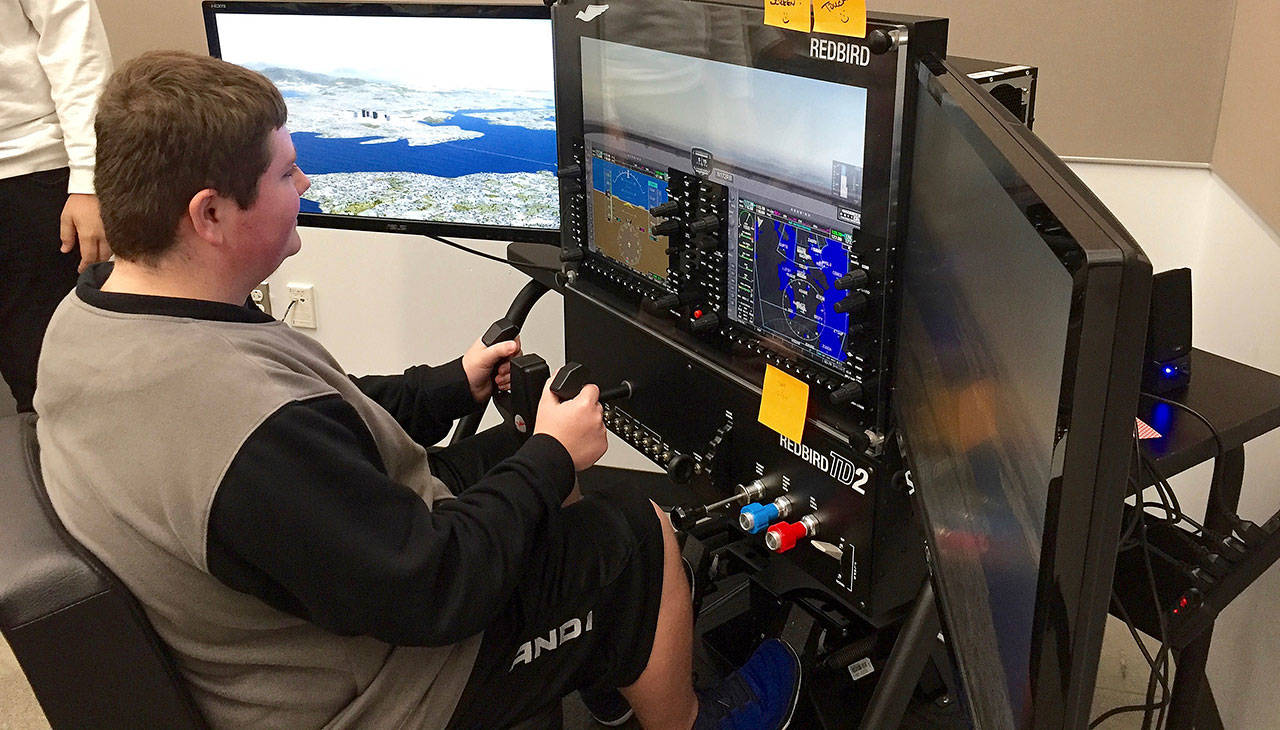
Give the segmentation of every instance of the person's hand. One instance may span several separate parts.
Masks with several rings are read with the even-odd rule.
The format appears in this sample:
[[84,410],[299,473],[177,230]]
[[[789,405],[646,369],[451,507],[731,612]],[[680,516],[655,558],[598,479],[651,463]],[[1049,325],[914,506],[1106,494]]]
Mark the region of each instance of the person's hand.
[[500,390],[508,390],[510,386],[510,359],[521,354],[519,337],[514,340],[501,342],[487,348],[480,339],[476,340],[462,356],[462,365],[465,372],[471,392],[477,403],[482,402],[492,394],[495,380]]
[[77,270],[82,271],[92,264],[108,260],[112,253],[106,238],[96,195],[89,194],[71,193],[68,198],[61,215],[60,224],[61,251],[68,254],[79,244],[81,260]]
[[575,398],[561,402],[550,390],[550,379],[540,399],[533,433],[550,435],[557,439],[570,454],[576,471],[581,471],[589,467],[601,458],[607,449],[607,434],[603,421],[603,410],[598,401],[599,391],[598,386],[587,384]]

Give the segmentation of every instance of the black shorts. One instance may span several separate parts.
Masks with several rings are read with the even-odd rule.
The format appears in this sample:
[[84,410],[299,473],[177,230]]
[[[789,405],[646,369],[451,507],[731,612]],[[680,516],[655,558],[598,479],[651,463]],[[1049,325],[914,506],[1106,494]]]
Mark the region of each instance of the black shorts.
[[[486,629],[477,660],[449,727],[461,729],[507,727],[570,692],[587,687],[623,687],[634,683],[646,666],[651,652],[662,588],[664,554],[662,526],[651,503],[640,491],[620,485],[593,490],[578,502],[562,510],[531,551],[514,597],[496,621]],[[471,476],[465,467],[453,464],[436,472],[444,481]],[[455,459],[464,449],[453,447],[433,456],[433,469]],[[474,439],[496,447],[502,437],[486,431]],[[482,460],[488,462],[499,449],[484,448]]]

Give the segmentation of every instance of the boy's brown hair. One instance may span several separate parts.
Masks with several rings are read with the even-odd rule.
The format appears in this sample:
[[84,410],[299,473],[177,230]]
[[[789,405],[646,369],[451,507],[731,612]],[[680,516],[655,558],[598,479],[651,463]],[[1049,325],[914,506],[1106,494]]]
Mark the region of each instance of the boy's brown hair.
[[235,200],[241,208],[248,208],[255,201],[257,181],[270,164],[270,134],[286,123],[287,110],[281,94],[267,78],[256,72],[214,58],[178,51],[149,52],[126,63],[110,78],[100,98],[95,123],[97,146],[95,181],[105,232],[115,255],[126,260],[154,265],[174,245],[179,218],[186,214],[190,200],[206,187]]

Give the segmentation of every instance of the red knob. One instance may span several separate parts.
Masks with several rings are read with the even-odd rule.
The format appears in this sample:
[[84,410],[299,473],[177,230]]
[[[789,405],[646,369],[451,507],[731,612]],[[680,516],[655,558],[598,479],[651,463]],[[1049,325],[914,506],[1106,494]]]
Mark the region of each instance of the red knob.
[[793,523],[781,522],[772,526],[767,530],[765,538],[766,545],[773,551],[779,553],[785,552],[796,546],[798,540],[807,536],[808,532],[806,526],[799,522]]

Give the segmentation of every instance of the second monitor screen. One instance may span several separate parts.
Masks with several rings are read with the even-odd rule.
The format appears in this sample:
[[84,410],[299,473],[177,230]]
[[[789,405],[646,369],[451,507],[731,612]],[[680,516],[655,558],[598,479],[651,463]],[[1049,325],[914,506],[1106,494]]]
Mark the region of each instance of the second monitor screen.
[[853,251],[862,223],[864,156],[868,91],[860,87],[586,37],[581,40],[584,129],[591,186],[589,213],[591,250],[659,284],[668,274],[667,239],[649,234],[654,221],[646,210],[666,200],[670,173],[697,175],[728,190],[728,217],[724,247],[728,270],[727,315],[735,324],[781,342],[826,366],[842,371],[849,356],[845,347],[852,317],[833,308],[848,292],[835,289],[833,283],[859,264]]

